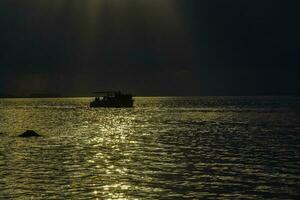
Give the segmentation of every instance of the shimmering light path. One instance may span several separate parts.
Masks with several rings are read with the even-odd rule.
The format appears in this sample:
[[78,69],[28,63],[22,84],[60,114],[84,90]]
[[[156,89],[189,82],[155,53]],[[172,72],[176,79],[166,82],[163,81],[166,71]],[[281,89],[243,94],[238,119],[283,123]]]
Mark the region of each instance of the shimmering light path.
[[[257,199],[267,198],[284,199],[296,199],[299,194],[300,175],[299,164],[300,160],[299,153],[300,134],[299,98],[228,98],[207,98],[137,98],[135,109],[91,109],[87,107],[90,98],[68,99],[14,99],[0,100],[0,132],[5,132],[0,137],[0,199],[160,199],[189,199],[193,198],[220,199],[228,198]],[[40,138],[24,139],[15,136],[26,129],[34,129],[45,137]]]

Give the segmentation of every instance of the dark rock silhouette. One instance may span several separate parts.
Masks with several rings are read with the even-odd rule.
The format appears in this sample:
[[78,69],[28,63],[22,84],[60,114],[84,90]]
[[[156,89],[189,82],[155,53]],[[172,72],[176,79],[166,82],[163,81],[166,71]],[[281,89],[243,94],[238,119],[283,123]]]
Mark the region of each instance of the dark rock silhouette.
[[20,135],[18,136],[21,137],[27,138],[30,137],[38,137],[42,136],[40,135],[34,131],[32,130],[27,130],[27,131],[23,133]]
[[4,133],[0,132],[0,135]]

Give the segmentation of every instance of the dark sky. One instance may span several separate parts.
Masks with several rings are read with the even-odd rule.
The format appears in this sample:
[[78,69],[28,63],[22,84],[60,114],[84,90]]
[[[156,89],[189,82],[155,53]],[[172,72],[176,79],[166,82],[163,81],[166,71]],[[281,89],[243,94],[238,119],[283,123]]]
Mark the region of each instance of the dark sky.
[[50,92],[71,95],[86,95],[96,90],[113,90],[118,89],[132,92],[138,95],[261,95],[300,94],[300,22],[299,3],[283,0],[141,0],[0,0],[0,93],[24,94]]

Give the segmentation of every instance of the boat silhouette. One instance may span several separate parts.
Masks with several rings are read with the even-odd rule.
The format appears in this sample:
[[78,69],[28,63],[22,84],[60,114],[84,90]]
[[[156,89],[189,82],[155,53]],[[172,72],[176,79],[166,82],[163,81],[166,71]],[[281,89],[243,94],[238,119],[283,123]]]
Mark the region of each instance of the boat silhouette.
[[133,101],[133,96],[130,94],[123,94],[119,91],[115,92],[116,91],[106,91],[104,92],[96,92],[93,94],[98,94],[96,98],[95,96],[95,100],[90,103],[90,107],[94,108],[101,107],[107,107],[122,108],[126,108],[133,107],[134,99]]

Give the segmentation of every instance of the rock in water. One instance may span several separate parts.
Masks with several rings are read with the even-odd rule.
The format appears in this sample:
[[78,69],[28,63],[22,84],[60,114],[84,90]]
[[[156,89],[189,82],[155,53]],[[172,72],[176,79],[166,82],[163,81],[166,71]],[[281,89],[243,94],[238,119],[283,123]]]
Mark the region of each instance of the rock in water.
[[42,136],[40,135],[34,131],[32,130],[27,130],[27,131],[23,133],[20,135],[18,136],[21,137],[26,137],[24,138],[31,137],[38,137]]

